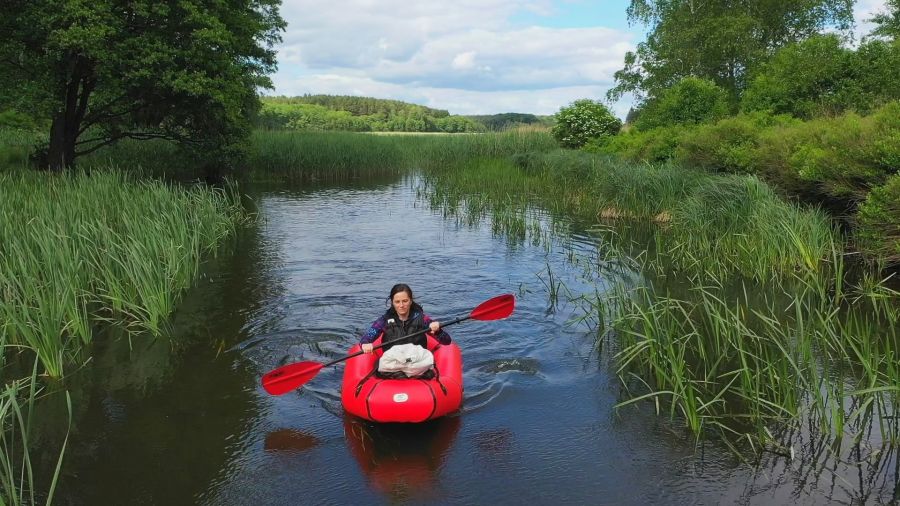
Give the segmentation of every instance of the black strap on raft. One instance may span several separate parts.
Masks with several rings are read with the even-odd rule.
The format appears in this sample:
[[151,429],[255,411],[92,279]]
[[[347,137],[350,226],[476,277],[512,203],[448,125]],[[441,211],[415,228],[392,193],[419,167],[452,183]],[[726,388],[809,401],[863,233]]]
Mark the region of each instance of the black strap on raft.
[[376,359],[373,369],[365,376],[359,381],[357,386],[355,390],[355,397],[358,397],[365,382],[369,379],[374,375],[375,375],[378,369],[378,362]]
[[437,365],[434,365],[432,370],[434,371],[434,378],[435,380],[441,388],[441,389],[445,396],[448,394],[446,387],[444,386],[440,380],[439,369],[438,371]]

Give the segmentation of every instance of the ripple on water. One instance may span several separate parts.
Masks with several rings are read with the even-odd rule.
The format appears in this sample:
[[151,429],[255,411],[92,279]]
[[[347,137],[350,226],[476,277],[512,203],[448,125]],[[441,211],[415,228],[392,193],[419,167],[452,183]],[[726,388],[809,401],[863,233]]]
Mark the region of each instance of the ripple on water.
[[479,363],[476,367],[478,371],[486,373],[492,373],[517,372],[528,375],[536,375],[539,371],[539,361],[531,358],[508,358],[506,359],[495,359]]

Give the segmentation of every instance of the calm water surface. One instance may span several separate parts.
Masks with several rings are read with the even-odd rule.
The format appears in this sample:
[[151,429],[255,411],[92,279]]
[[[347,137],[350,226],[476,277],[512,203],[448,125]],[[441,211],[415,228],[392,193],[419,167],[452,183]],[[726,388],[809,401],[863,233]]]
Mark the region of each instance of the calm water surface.
[[[264,220],[237,240],[235,253],[216,258],[172,318],[171,339],[107,337],[98,339],[93,359],[67,380],[75,408],[57,504],[201,504],[205,505],[442,504],[776,504],[891,501],[897,477],[873,479],[842,463],[825,469],[775,455],[754,468],[739,461],[725,449],[707,442],[696,452],[693,439],[648,407],[614,410],[621,394],[606,352],[597,351],[593,331],[573,320],[581,314],[572,304],[553,305],[547,291],[548,271],[574,292],[595,292],[567,259],[570,251],[588,254],[599,247],[592,235],[575,233],[564,245],[519,244],[491,233],[489,226],[467,228],[417,200],[414,180],[361,183],[299,191],[260,190],[252,197]],[[276,367],[299,360],[327,361],[340,357],[384,307],[388,290],[396,282],[409,282],[426,311],[438,320],[464,316],[484,300],[503,293],[517,294],[517,310],[508,320],[491,322],[468,321],[447,329],[463,350],[465,381],[464,407],[458,415],[418,426],[375,425],[343,414],[338,396],[342,367],[326,368],[300,391],[273,398],[259,387],[259,376]],[[59,403],[43,405],[36,438],[38,446],[52,448],[65,436],[65,410]],[[54,464],[49,451],[40,461],[44,467]]]

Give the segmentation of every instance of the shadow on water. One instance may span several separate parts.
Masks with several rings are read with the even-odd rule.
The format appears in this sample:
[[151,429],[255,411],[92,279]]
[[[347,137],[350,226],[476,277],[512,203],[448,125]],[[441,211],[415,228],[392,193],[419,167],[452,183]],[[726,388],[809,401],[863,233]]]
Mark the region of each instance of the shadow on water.
[[315,436],[293,428],[283,428],[268,433],[265,438],[264,443],[264,450],[268,452],[288,454],[298,454],[319,446],[320,440]]
[[440,474],[447,456],[452,448],[461,424],[461,418],[452,416],[422,424],[377,424],[346,415],[344,419],[344,433],[351,452],[363,473],[370,488],[387,498],[392,502],[412,500],[422,501],[434,496],[440,481]]
[[[284,289],[271,274],[272,257],[257,225],[241,231],[234,243],[206,262],[195,285],[186,292],[168,321],[165,336],[131,335],[116,326],[98,328],[89,352],[92,359],[76,371],[70,373],[57,388],[72,393],[73,421],[54,504],[185,504],[185,498],[197,496],[228,462],[230,455],[259,408],[253,390],[246,387],[256,382],[257,370],[224,351],[253,334],[253,328],[269,322],[271,301]],[[58,448],[66,434],[65,400],[63,395],[50,395],[37,405],[33,431],[41,467],[50,470],[55,464],[52,448]]]

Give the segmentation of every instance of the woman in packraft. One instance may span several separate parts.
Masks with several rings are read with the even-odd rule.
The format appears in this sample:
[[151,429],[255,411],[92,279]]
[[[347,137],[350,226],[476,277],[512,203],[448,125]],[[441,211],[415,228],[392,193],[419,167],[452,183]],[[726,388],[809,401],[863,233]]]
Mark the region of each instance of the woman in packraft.
[[[385,313],[372,323],[370,327],[360,338],[361,349],[365,353],[372,353],[374,347],[373,343],[380,335],[383,343],[419,332],[427,329],[441,344],[448,344],[452,341],[450,335],[440,328],[440,323],[431,319],[414,299],[412,290],[407,284],[395,284],[390,291],[388,299],[390,306]],[[424,332],[406,339],[401,339],[383,347],[384,352],[395,346],[405,344],[415,344],[427,350],[427,338]]]

